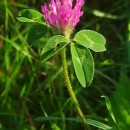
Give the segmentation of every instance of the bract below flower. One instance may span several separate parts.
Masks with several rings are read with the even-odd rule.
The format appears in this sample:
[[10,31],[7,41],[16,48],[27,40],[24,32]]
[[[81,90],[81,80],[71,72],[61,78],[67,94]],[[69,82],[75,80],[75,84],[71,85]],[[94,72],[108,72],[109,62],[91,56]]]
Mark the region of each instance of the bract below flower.
[[44,15],[45,20],[49,23],[48,24],[58,29],[60,32],[66,36],[66,35],[70,35],[71,31],[72,32],[74,28],[80,20],[80,17],[83,15],[83,11],[81,11],[81,7],[83,6],[84,2],[84,0],[76,0],[75,6],[74,4],[73,6],[74,0],[50,0],[50,3],[48,4],[45,3],[42,7],[41,9]]

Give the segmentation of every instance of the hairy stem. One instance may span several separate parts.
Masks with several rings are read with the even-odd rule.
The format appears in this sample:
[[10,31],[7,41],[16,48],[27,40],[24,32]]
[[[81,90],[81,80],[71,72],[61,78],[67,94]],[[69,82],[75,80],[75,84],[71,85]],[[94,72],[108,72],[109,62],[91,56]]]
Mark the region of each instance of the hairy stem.
[[74,104],[81,119],[86,129],[86,130],[90,130],[90,129],[84,116],[79,106],[79,104],[77,100],[71,85],[70,80],[68,74],[67,66],[66,57],[66,48],[62,49],[62,62],[64,75],[66,83],[66,85],[68,89],[69,93]]

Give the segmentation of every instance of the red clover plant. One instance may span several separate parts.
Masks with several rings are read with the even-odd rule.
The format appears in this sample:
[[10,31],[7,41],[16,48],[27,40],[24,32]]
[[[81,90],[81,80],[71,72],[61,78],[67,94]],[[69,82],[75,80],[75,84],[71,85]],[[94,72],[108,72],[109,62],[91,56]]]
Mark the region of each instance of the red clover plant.
[[72,39],[71,34],[72,34],[75,27],[80,20],[80,18],[83,14],[83,12],[81,8],[84,4],[84,0],[76,0],[75,5],[73,5],[74,1],[72,0],[50,0],[49,4],[45,3],[41,8],[42,14],[32,9],[25,9],[19,12],[18,17],[17,19],[22,22],[27,22],[34,23],[34,24],[28,35],[28,41],[29,45],[34,44],[34,41],[36,41],[41,38],[45,34],[47,29],[46,30],[47,25],[57,30],[58,34],[51,37],[45,45],[42,51],[41,52],[41,58],[43,63],[57,53],[61,51],[61,52],[63,71],[67,87],[72,100],[82,121],[83,122],[86,129],[86,130],[90,130],[90,128],[79,106],[79,104],[73,91],[69,77],[67,68],[66,55],[66,46],[70,46],[72,60],[75,71],[77,78],[81,85],[81,86],[86,87],[90,85],[93,79],[94,75],[94,62],[90,49],[93,51],[97,52],[101,52],[106,50],[105,45],[106,42],[104,37],[100,34],[94,31],[90,30],[82,30],[76,33],[74,37]]

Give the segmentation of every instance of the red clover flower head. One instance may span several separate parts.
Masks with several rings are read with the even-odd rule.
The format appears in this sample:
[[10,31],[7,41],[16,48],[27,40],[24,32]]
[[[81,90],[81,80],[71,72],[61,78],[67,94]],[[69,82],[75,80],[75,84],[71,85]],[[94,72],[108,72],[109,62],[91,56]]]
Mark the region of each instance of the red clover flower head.
[[56,28],[63,34],[66,36],[66,35],[70,35],[70,34],[73,30],[74,28],[80,20],[80,18],[83,14],[83,11],[81,11],[81,7],[83,6],[84,2],[84,0],[76,0],[76,2],[74,6],[73,4],[74,0],[50,0],[50,3],[48,4],[45,3],[41,8],[42,11],[44,15],[44,17],[48,24]]

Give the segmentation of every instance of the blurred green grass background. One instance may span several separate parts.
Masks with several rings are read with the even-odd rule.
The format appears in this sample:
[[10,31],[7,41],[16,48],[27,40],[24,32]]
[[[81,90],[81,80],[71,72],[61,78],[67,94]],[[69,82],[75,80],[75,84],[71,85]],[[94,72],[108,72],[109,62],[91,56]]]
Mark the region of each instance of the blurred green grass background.
[[[84,129],[81,123],[77,123],[70,121],[66,121],[65,118],[76,117],[77,113],[70,99],[64,83],[64,79],[62,72],[60,54],[41,64],[39,61],[41,49],[45,44],[47,40],[52,34],[50,31],[42,38],[40,43],[32,47],[27,46],[26,38],[31,24],[20,23],[16,18],[19,11],[26,8],[31,8],[40,11],[41,5],[48,0],[39,1],[33,0],[32,1],[28,0],[1,0],[0,3],[0,130],[79,130]],[[128,130],[130,127],[130,111],[129,109],[130,103],[129,99],[130,77],[130,0],[91,0],[89,1],[85,0],[85,4],[83,8],[84,12],[84,16],[81,18],[81,22],[75,27],[75,32],[82,29],[91,29],[101,33],[106,37],[107,42],[106,46],[108,51],[101,53],[92,53],[95,61],[95,76],[93,82],[89,88],[82,88],[78,82],[74,74],[74,69],[73,69],[69,51],[67,55],[68,61],[68,67],[70,74],[69,74],[76,94],[79,102],[84,113],[89,118],[103,122],[113,126],[114,124],[110,116],[103,98],[100,97],[103,95],[107,95],[112,103],[113,112],[121,130]],[[49,119],[46,121],[41,121],[37,120],[38,117],[42,117],[46,118],[50,116],[53,117],[60,117],[62,120],[53,120]],[[92,127],[92,130],[101,130],[97,128]],[[124,112],[125,110],[125,114],[121,114]]]

